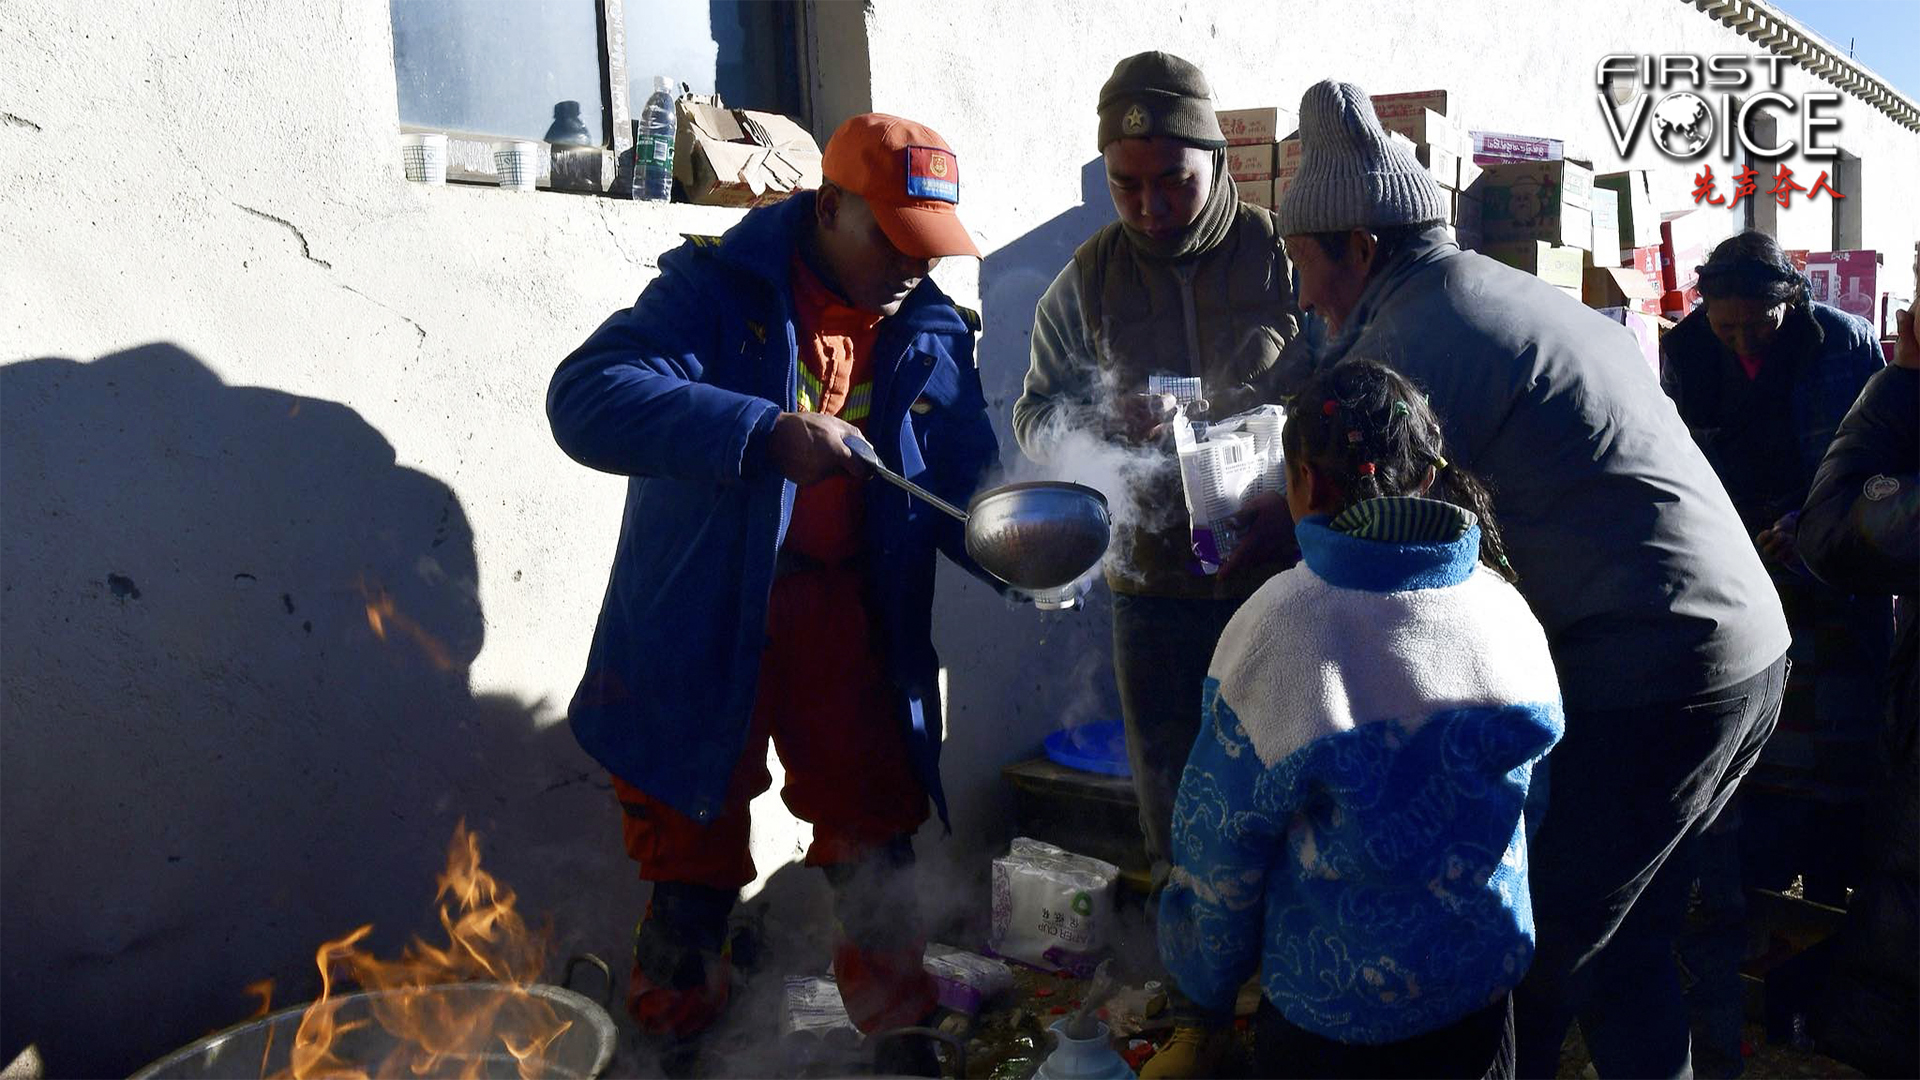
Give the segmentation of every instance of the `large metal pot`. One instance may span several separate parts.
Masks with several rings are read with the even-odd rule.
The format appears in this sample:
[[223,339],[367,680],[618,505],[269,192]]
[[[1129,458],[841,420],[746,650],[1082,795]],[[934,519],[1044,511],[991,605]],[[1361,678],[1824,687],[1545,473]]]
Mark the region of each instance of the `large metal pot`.
[[[599,1003],[574,991],[546,984],[511,987],[499,983],[475,982],[438,985],[411,992],[434,998],[429,1006],[492,1015],[490,997],[522,992],[541,998],[570,1027],[550,1043],[533,1071],[541,1077],[586,1079],[599,1076],[609,1065],[617,1043],[613,1020]],[[158,1060],[134,1074],[133,1080],[182,1080],[204,1078],[264,1077],[283,1074],[289,1068],[289,1052],[307,1005],[300,1005],[248,1021],[208,1036]],[[334,1055],[372,1074],[400,1045],[373,1019],[372,1001],[393,991],[365,991],[340,996],[337,1023],[365,1022],[341,1033],[332,1045]],[[520,1063],[496,1041],[491,1052],[478,1056],[479,1076],[518,1080]],[[457,1076],[472,1070],[476,1057],[449,1055],[443,1061],[444,1075]]]

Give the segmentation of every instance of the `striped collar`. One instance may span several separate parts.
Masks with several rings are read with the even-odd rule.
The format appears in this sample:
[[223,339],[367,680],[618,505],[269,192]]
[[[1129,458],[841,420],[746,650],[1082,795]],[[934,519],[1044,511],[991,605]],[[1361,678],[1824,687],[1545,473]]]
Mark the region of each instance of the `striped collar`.
[[1332,520],[1329,527],[1337,532],[1365,539],[1396,543],[1450,543],[1458,539],[1470,528],[1477,524],[1477,517],[1469,511],[1445,501],[1419,497],[1382,497],[1362,501],[1349,507]]
[[1314,573],[1336,587],[1376,592],[1391,592],[1452,586],[1471,575],[1478,559],[1480,532],[1476,516],[1461,508],[1438,500],[1407,497],[1370,499],[1346,509],[1335,519],[1322,514],[1303,519],[1295,529],[1304,560]]

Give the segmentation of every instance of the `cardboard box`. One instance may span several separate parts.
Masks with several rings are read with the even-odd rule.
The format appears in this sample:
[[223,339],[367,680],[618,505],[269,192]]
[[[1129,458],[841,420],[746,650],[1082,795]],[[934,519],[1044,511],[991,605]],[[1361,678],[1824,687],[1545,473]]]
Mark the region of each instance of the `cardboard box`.
[[1606,267],[1617,267],[1622,265],[1621,254],[1622,248],[1617,209],[1618,192],[1596,186],[1590,193],[1593,225],[1593,242],[1589,249],[1593,256],[1592,265]]
[[727,109],[714,97],[703,99],[687,98],[678,102],[673,174],[691,203],[722,206],[756,206],[779,201],[796,190],[817,188],[821,182],[821,152],[810,134],[794,120],[777,114]]
[[1491,132],[1473,131],[1472,135],[1474,143],[1473,161],[1480,164],[1527,161],[1554,161],[1564,159],[1564,142],[1556,139]]
[[1464,192],[1472,190],[1484,172],[1484,167],[1474,161],[1470,143],[1460,155],[1458,165],[1459,176],[1457,190]]
[[1249,204],[1266,208],[1271,210],[1277,206],[1278,201],[1275,194],[1276,182],[1270,178],[1257,180],[1241,181],[1236,177],[1235,184],[1241,201]]
[[1538,188],[1543,201],[1549,203],[1557,202],[1572,206],[1590,208],[1592,204],[1593,174],[1590,169],[1571,161],[1556,161],[1496,163],[1483,166],[1480,181],[1481,185],[1504,187],[1529,186]]
[[1661,314],[1662,289],[1635,268],[1611,266],[1589,266],[1584,269],[1582,300],[1590,306],[1598,308],[1620,308],[1650,315]]
[[1662,248],[1657,245],[1648,247],[1636,247],[1623,249],[1621,253],[1623,265],[1633,269],[1647,279],[1657,292],[1664,291]]
[[1656,247],[1660,243],[1659,216],[1655,209],[1651,178],[1647,170],[1627,170],[1599,174],[1594,179],[1595,186],[1617,192],[1618,231],[1622,248]]
[[1228,173],[1237,181],[1270,180],[1274,173],[1275,147],[1270,143],[1238,146],[1229,145],[1226,152]]
[[1808,253],[1806,273],[1812,285],[1813,300],[1834,306],[1864,319],[1877,328],[1881,325],[1880,290],[1878,286],[1879,255],[1870,249]]
[[1456,241],[1462,248],[1477,249],[1484,245],[1483,208],[1480,199],[1463,192],[1448,192],[1451,215],[1450,222],[1454,228]]
[[1419,109],[1405,114],[1381,118],[1382,127],[1389,132],[1396,132],[1403,135],[1416,144],[1451,146],[1455,140],[1455,130],[1445,117],[1429,109]]
[[1483,230],[1486,241],[1493,244],[1523,241],[1539,241],[1584,249],[1593,243],[1591,172],[1575,163],[1563,161],[1488,164],[1470,192],[1483,203]]
[[1700,297],[1697,287],[1690,287],[1680,290],[1669,290],[1662,295],[1661,306],[1661,314],[1666,318],[1677,322],[1690,313],[1699,302]]
[[1661,250],[1663,288],[1668,291],[1689,290],[1697,282],[1697,267],[1705,261],[1715,223],[1699,211],[1681,211],[1663,216]]
[[1622,307],[1614,306],[1600,309],[1602,314],[1619,323],[1634,336],[1642,357],[1657,383],[1660,376],[1659,340],[1665,329],[1656,312],[1651,315]]
[[1451,98],[1447,90],[1428,90],[1378,95],[1372,95],[1370,99],[1377,116],[1384,123],[1390,117],[1406,116],[1424,109],[1444,117],[1454,118],[1454,113],[1450,109]]
[[1272,144],[1293,130],[1294,124],[1291,111],[1273,107],[1215,111],[1220,127],[1230,146],[1262,144]]
[[1302,145],[1298,138],[1283,141],[1276,145],[1275,150],[1274,192],[1272,197],[1276,207],[1297,174],[1300,165]]
[[1534,241],[1490,244],[1480,249],[1482,253],[1501,262],[1532,274],[1553,285],[1570,290],[1577,297],[1582,289],[1584,260],[1582,249]]
[[1439,186],[1450,191],[1459,190],[1459,184],[1461,159],[1450,147],[1434,144],[1415,146],[1415,157],[1429,172]]

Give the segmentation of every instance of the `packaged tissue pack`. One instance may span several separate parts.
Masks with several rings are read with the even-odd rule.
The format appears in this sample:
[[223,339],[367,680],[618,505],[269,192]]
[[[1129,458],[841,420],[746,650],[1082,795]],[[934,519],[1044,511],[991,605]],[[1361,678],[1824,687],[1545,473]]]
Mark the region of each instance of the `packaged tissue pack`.
[[1010,991],[1014,984],[1013,972],[1005,963],[979,954],[936,943],[928,943],[923,958],[923,966],[934,980],[940,1006],[971,1015],[977,1014],[985,1003],[1000,994]]
[[1111,863],[1077,854],[1024,836],[1013,839],[1008,854],[994,860],[992,871],[992,902],[989,952],[1046,970],[1069,972],[1079,978],[1090,974],[1106,948],[1114,915],[1114,890],[1120,871]]
[[1205,573],[1215,574],[1237,544],[1237,537],[1228,522],[1250,498],[1263,493],[1285,491],[1285,469],[1280,435],[1286,415],[1278,405],[1263,405],[1216,423],[1200,425],[1181,414],[1174,421],[1175,443],[1190,522],[1192,549]]

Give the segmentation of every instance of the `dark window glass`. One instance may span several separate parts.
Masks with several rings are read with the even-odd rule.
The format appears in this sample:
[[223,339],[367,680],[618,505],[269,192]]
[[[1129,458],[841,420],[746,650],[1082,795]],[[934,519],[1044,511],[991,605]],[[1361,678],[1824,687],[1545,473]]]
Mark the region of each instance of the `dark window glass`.
[[639,117],[652,90],[654,76],[667,76],[677,89],[683,83],[699,94],[719,93],[728,106],[780,113],[805,121],[799,85],[798,54],[800,4],[778,0],[628,0],[624,3],[631,116]]
[[[581,119],[596,144],[605,145],[607,125],[602,101],[598,14],[596,0],[390,0],[400,121],[407,126],[542,141],[555,119],[556,106],[563,101],[579,102]],[[638,28],[629,22],[629,37]]]

